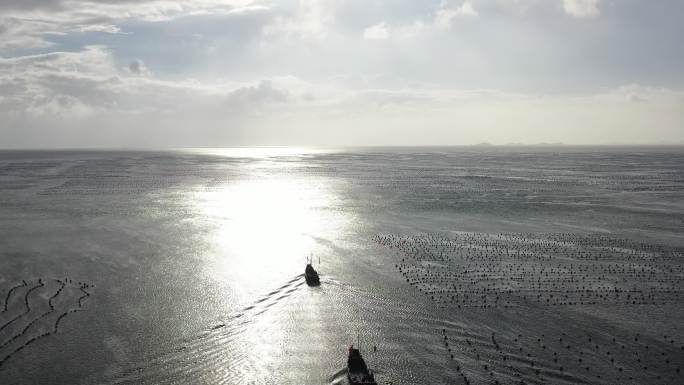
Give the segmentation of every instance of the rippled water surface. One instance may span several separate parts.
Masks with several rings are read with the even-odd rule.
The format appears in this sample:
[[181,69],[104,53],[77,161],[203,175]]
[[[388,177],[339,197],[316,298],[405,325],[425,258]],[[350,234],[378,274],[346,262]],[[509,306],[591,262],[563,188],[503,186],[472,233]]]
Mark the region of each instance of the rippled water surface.
[[[271,149],[211,149],[146,152],[100,151],[0,151],[0,384],[345,384],[346,346],[360,339],[362,352],[380,384],[499,383],[684,384],[684,294],[684,151],[677,148],[468,148],[462,147],[343,150]],[[309,254],[321,276],[321,287],[309,288],[301,276]]]

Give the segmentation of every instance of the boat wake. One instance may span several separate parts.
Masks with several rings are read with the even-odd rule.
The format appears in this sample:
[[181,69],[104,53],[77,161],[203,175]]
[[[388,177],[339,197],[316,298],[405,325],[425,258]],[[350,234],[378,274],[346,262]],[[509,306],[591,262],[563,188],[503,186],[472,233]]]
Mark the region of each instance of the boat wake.
[[277,288],[258,298],[237,312],[230,315],[191,337],[179,340],[163,352],[148,356],[134,365],[122,367],[110,372],[107,381],[103,382],[109,384],[162,384],[185,383],[191,377],[194,383],[246,383],[253,379],[252,376],[261,370],[256,363],[251,361],[246,350],[237,348],[241,335],[257,321],[260,315],[286,302],[289,297],[297,293],[305,284],[302,273],[289,280]]

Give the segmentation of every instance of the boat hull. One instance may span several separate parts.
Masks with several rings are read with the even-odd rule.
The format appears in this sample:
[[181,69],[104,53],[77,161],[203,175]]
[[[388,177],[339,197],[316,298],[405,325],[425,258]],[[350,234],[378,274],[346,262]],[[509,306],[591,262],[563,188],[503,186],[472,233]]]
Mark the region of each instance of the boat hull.
[[320,280],[318,276],[319,275],[313,275],[305,274],[305,280],[308,286],[319,286],[320,284]]
[[310,286],[316,286],[320,285],[320,280],[318,274],[311,264],[307,264],[304,275],[306,283]]
[[363,373],[349,373],[347,377],[348,377],[348,379],[349,385],[377,385],[376,381],[373,379],[364,379],[365,374]]

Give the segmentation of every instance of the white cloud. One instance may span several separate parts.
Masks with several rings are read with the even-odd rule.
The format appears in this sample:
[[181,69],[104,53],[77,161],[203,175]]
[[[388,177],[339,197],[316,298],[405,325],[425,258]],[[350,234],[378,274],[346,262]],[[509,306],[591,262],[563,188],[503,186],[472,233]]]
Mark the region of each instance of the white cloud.
[[143,72],[144,64],[134,60],[124,70],[116,67],[110,50],[102,46],[90,46],[80,52],[59,52],[0,60],[0,117],[0,133],[4,145],[64,146],[219,145],[281,145],[300,144],[323,145],[397,144],[449,144],[561,141],[568,143],[609,142],[617,138],[626,143],[643,141],[645,129],[650,138],[670,138],[681,141],[680,122],[684,119],[683,92],[631,84],[606,92],[581,96],[539,95],[487,90],[468,90],[436,86],[409,85],[396,89],[352,86],[343,79],[329,79],[316,82],[292,76],[266,78],[251,82],[236,83],[219,79],[209,81],[185,80],[169,81],[136,74]]
[[[571,18],[600,15],[600,1],[534,0],[452,0],[448,2],[312,0],[267,3],[259,1],[153,1],[108,0],[88,1],[8,0],[0,3],[0,143],[29,143],[28,137],[77,141],[90,145],[105,144],[97,135],[114,140],[110,145],[140,145],[131,139],[143,135],[159,145],[238,145],[251,138],[253,144],[297,144],[299,140],[314,144],[371,144],[450,143],[528,141],[604,141],[612,136],[637,143],[639,130],[651,130],[662,138],[682,139],[681,55],[675,48],[682,25],[674,23],[677,11],[663,21],[668,27],[652,30],[652,23],[666,12],[646,13],[651,9],[635,1],[594,21],[602,28],[589,28]],[[372,40],[391,39],[392,44],[359,43],[360,37]],[[91,41],[107,41],[111,46],[89,45]],[[29,56],[22,49],[43,53]],[[572,96],[579,91],[593,95]],[[459,33],[443,33],[450,28]],[[661,44],[650,44],[656,37]]]
[[63,35],[74,32],[122,33],[121,28],[115,24],[122,20],[165,21],[181,16],[207,14],[229,14],[259,12],[269,8],[268,6],[255,4],[256,0],[196,0],[192,1],[170,0],[145,0],[133,3],[126,1],[61,0],[40,0],[28,2],[21,0],[10,0],[6,2],[0,2],[0,49],[31,49],[48,47],[52,45],[46,38],[53,35]]
[[274,22],[264,27],[262,32],[266,36],[273,36],[277,37],[282,36],[289,37],[293,36],[297,37],[321,39],[327,37],[328,29],[335,21],[334,7],[331,6],[332,1],[318,0],[299,0],[294,16],[279,16],[275,18]]
[[129,115],[138,113],[142,110],[158,114],[198,113],[210,110],[217,116],[228,112],[233,115],[253,110],[270,103],[287,101],[287,93],[276,88],[268,81],[259,82],[255,85],[225,82],[201,83],[194,81],[164,81],[149,77],[150,73],[141,60],[133,60],[124,70],[117,70],[110,51],[104,46],[90,46],[80,52],[59,52],[6,59],[0,59],[0,89],[4,90],[0,108],[3,114],[20,115],[27,120],[53,115],[69,119],[78,119],[88,115],[107,114]]
[[282,103],[287,101],[289,96],[287,91],[274,88],[272,80],[263,80],[258,83],[259,84],[243,86],[228,93],[226,100],[228,104],[241,109],[247,110],[256,105],[263,103]]
[[[631,102],[645,102],[662,100],[668,98],[672,91],[664,88],[652,87],[648,87],[638,84],[633,83],[631,84],[622,85],[612,92],[618,98],[623,98]],[[681,99],[682,103],[684,103],[684,99]]]
[[39,20],[24,20],[13,17],[0,16],[0,50],[13,49],[30,49],[47,48],[53,44],[43,39],[46,34],[55,32],[50,23],[46,23]]
[[113,34],[118,34],[122,32],[118,26],[111,24],[90,24],[86,25],[83,25],[77,28],[79,32],[97,32]]
[[599,4],[599,0],[563,0],[563,6],[564,10],[568,15],[579,18],[594,17],[600,14]]
[[442,0],[440,6],[435,15],[434,24],[441,29],[450,29],[452,26],[456,19],[464,17],[478,17],[478,12],[473,7],[471,3],[468,1],[463,2],[460,6],[453,8],[449,6],[446,0]]
[[390,35],[389,29],[384,21],[380,23],[375,25],[367,28],[363,31],[363,38],[367,40],[387,40]]
[[83,47],[85,48],[78,52],[55,52],[9,58],[0,58],[0,77],[6,80],[10,80],[16,77],[23,78],[52,73],[79,74],[106,74],[111,73],[114,69],[111,53],[105,46],[97,45]]

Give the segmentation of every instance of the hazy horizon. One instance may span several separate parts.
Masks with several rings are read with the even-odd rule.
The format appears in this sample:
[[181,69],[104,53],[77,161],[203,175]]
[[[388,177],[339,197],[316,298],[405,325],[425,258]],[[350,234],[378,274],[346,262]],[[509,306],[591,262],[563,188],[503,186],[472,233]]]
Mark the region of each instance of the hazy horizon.
[[619,149],[624,148],[684,148],[684,143],[637,143],[631,144],[609,143],[573,144],[561,143],[517,143],[495,144],[487,142],[471,144],[433,144],[411,145],[398,144],[378,145],[373,144],[328,146],[318,145],[250,145],[215,147],[209,146],[182,147],[174,146],[139,147],[131,146],[114,147],[104,146],[72,147],[0,147],[0,151],[169,151],[226,149],[277,149],[322,150],[338,150],[387,149],[425,149],[472,148],[476,149],[497,148],[533,148],[537,149],[609,148]]
[[177,147],[458,145],[557,142],[578,145],[684,144],[684,55],[679,42],[684,33],[684,2],[672,0],[654,3],[635,0],[452,0],[411,1],[283,0],[270,2],[258,0],[139,1],[111,0],[9,0],[0,5],[0,148]]

